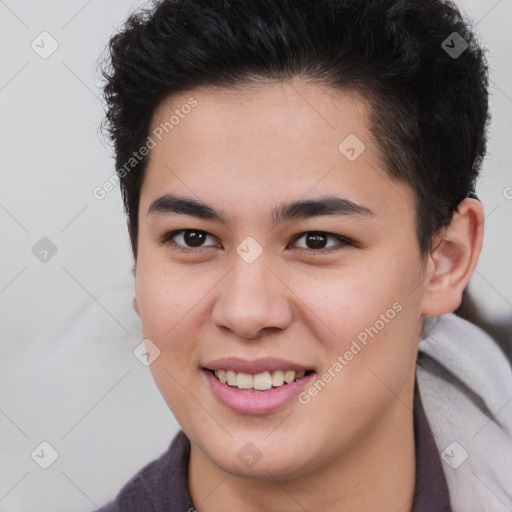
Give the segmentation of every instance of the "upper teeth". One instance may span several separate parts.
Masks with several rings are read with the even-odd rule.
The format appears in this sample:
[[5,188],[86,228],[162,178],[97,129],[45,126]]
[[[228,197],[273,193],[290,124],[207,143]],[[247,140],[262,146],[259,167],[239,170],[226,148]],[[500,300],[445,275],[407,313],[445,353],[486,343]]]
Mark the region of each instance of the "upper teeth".
[[270,389],[272,387],[277,387],[281,386],[285,383],[290,383],[301,378],[305,375],[306,371],[297,371],[289,370],[285,371],[279,370],[272,372],[267,371],[257,374],[240,373],[230,370],[215,370],[215,375],[222,383],[226,383],[230,386],[235,386],[241,389],[253,389],[263,391]]

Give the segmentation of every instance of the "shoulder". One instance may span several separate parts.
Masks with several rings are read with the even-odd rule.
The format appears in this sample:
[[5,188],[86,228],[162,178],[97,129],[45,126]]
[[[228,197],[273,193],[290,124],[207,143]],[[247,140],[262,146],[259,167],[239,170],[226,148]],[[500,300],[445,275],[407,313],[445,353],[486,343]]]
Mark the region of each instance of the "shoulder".
[[[449,314],[441,317],[427,317],[423,336],[419,343],[418,368],[418,377],[423,382],[422,391],[426,394],[430,386],[456,387],[461,393],[472,397],[474,402],[478,399],[481,406],[495,413],[505,405],[505,400],[512,399],[512,368],[506,357],[495,341],[490,336],[473,324],[453,314]],[[503,426],[510,431],[510,421]],[[506,415],[509,420],[511,415]]]
[[151,511],[155,510],[154,505],[155,492],[158,490],[154,484],[161,470],[163,462],[162,459],[167,456],[167,452],[159,458],[147,464],[122,487],[114,500],[100,508],[100,512],[129,512],[139,510]]
[[175,437],[165,453],[145,466],[124,485],[114,500],[100,508],[100,512],[133,512],[141,510],[155,512],[179,509],[189,506],[190,499],[186,483],[190,445],[188,439],[181,430]]
[[491,337],[474,325],[452,314],[436,318],[428,317],[419,347],[417,374],[418,385],[425,411],[441,457],[455,511],[509,510],[503,503],[510,504],[512,497],[512,485],[508,476],[512,468],[512,370],[510,364],[501,350]]

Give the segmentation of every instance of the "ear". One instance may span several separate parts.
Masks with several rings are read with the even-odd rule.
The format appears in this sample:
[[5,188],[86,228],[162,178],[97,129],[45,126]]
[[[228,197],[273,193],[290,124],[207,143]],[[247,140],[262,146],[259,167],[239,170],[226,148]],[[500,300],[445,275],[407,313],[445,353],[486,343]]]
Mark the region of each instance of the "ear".
[[[136,264],[137,257],[136,252],[136,236],[132,228],[132,226],[129,220],[129,218],[127,218],[127,228],[131,247],[133,256]],[[133,269],[134,274],[135,276],[135,265]]]
[[433,249],[428,257],[426,290],[422,303],[422,313],[432,316],[439,316],[456,310],[462,301],[462,294],[474,271],[482,248],[484,227],[484,215],[482,205],[476,198],[466,198],[460,204],[452,219],[450,225],[436,238]]
[[[132,301],[132,305],[135,312],[140,316],[140,312],[137,301],[136,296],[134,296]],[[134,262],[132,269],[132,273],[135,278],[136,276],[136,262]]]
[[[137,301],[136,297],[135,295],[132,301],[132,305],[135,312],[140,316],[140,312]],[[133,264],[132,271],[134,278],[136,277],[136,272],[137,264],[136,259]],[[129,232],[131,237],[131,226],[129,220],[127,222],[128,233]]]
[[134,311],[135,311],[140,318],[140,312],[137,301],[136,297],[134,297],[132,303]]

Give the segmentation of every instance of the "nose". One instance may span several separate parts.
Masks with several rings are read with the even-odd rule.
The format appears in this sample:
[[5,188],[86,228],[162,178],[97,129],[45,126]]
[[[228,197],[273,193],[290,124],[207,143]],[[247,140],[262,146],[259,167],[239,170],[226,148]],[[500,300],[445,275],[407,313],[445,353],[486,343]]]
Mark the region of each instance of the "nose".
[[267,266],[266,258],[260,256],[255,262],[248,263],[239,257],[235,258],[234,267],[219,284],[220,291],[212,312],[212,320],[219,328],[230,329],[238,338],[253,339],[260,337],[263,330],[287,329],[292,320],[291,292],[279,277],[276,272]]

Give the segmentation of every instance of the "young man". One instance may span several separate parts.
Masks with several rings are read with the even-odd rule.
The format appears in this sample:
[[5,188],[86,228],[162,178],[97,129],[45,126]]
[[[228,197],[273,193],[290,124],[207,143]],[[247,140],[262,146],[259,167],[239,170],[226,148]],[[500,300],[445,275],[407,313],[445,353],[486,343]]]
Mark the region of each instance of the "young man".
[[512,394],[510,368],[496,345],[477,328],[450,313],[457,308],[477,262],[482,243],[484,214],[480,203],[472,193],[484,153],[487,118],[487,72],[483,54],[453,4],[444,1],[262,0],[163,0],[150,9],[133,14],[110,44],[110,57],[105,69],[108,130],[113,140],[135,261],[136,295],[133,306],[140,316],[155,383],[183,429],[163,456],[142,469],[103,510],[202,511],[471,511],[511,509],[511,417],[506,405]]

